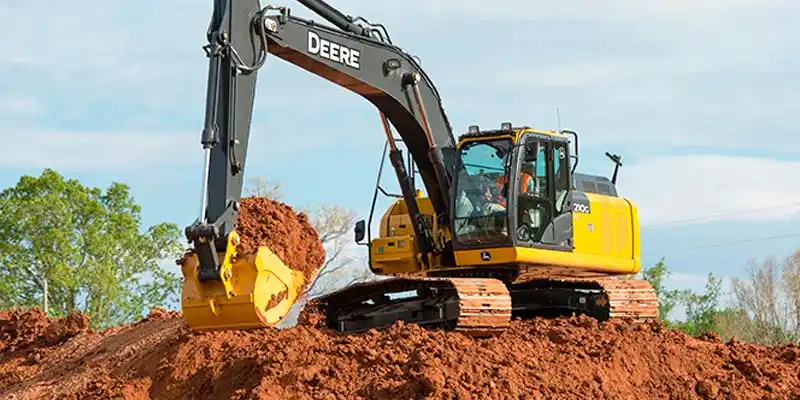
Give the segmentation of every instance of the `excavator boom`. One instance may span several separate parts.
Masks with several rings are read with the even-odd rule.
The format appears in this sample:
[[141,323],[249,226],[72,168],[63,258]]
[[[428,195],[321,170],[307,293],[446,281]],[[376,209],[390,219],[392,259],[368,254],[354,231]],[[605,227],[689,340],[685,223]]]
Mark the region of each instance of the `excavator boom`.
[[203,200],[199,219],[186,230],[189,239],[205,236],[215,236],[218,247],[223,247],[224,238],[232,231],[237,213],[237,202],[241,194],[258,71],[268,54],[273,55],[361,95],[375,105],[397,130],[415,162],[437,214],[446,217],[450,206],[448,197],[455,156],[455,140],[435,86],[413,57],[374,33],[376,29],[362,28],[321,0],[301,0],[303,4],[338,25],[339,29],[291,16],[289,8],[270,6],[261,8],[259,0],[215,0],[213,14],[208,33],[208,44],[204,47],[210,60],[205,122],[201,142],[206,154],[206,165],[203,178]]
[[[328,19],[342,23],[340,29],[331,28],[312,21],[291,16],[288,9],[283,8],[280,15],[265,17],[269,53],[362,96],[376,106],[388,119],[397,130],[415,161],[437,213],[447,214],[449,207],[450,174],[454,165],[456,143],[449,122],[443,109],[438,91],[414,58],[396,46],[373,36],[367,36],[368,31],[342,19],[347,18],[340,14],[321,14]],[[316,6],[311,8],[321,12],[330,8],[325,2],[304,0],[303,4]],[[344,29],[354,31],[362,29],[360,35]]]

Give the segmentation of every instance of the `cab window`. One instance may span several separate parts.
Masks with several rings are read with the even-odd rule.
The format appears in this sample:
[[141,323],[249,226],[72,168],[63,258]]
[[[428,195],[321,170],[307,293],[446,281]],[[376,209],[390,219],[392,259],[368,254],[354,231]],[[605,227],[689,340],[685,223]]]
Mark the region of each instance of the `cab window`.
[[567,156],[566,143],[555,143],[552,150],[555,181],[554,179],[555,193],[556,197],[555,206],[557,214],[560,214],[563,210],[563,204],[565,203],[566,197],[570,189],[570,183],[568,178],[569,168],[569,164]]
[[455,187],[456,201],[454,226],[457,240],[463,244],[482,244],[506,240],[508,236],[506,202],[507,179],[506,170],[513,144],[507,138],[489,141],[468,143],[464,145],[460,152],[460,168]]
[[518,187],[520,192],[539,197],[548,197],[547,153],[547,148],[545,143],[541,143],[537,151],[526,148],[524,158],[520,172],[520,183]]

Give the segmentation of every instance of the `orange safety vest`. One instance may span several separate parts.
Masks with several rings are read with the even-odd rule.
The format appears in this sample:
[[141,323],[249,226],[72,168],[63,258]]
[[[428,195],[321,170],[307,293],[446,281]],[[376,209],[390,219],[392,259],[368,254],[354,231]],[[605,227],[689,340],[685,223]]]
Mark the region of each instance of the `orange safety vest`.
[[[523,172],[524,173],[520,173],[521,190],[526,193],[530,184],[532,184],[532,179],[533,179],[531,175]],[[505,176],[501,176],[496,179],[496,183],[498,191],[502,191],[503,186],[508,183],[508,178]]]

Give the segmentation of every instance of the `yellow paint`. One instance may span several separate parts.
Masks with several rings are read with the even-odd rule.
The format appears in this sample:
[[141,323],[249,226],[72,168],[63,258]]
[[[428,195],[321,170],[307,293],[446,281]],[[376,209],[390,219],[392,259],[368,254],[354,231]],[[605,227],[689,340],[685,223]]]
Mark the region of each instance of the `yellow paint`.
[[[635,204],[626,199],[587,193],[590,203],[591,214],[573,213],[574,250],[572,252],[522,247],[462,251],[456,252],[456,263],[461,267],[471,266],[514,264],[531,266],[566,267],[575,269],[576,277],[585,271],[602,271],[610,275],[620,275],[636,273],[640,271],[640,257],[638,215]],[[491,255],[491,261],[482,261],[480,253],[487,250]]]
[[[372,240],[372,259],[373,265],[376,265],[383,269],[382,273],[411,273],[418,272],[419,268],[416,258],[416,244],[413,235],[396,236],[389,238],[380,238]],[[403,248],[399,245],[403,242]]]
[[[576,255],[597,256],[623,261],[632,265],[629,270],[619,272],[636,273],[640,268],[639,229],[637,208],[632,201],[619,197],[613,197],[590,193],[585,193],[590,202],[591,214],[573,213],[573,230],[575,251]],[[585,263],[576,262],[577,266]]]
[[[235,247],[229,239],[227,251],[219,257],[223,260],[223,270],[229,270],[231,274],[227,285],[221,281],[200,282],[197,275],[198,259],[196,255],[192,255],[182,266],[184,281],[182,292],[182,310],[184,318],[192,329],[203,331],[223,329],[242,329],[274,326],[286,316],[297,299],[305,282],[309,281],[315,277],[305,277],[302,272],[289,268],[267,247],[259,247],[255,255],[239,259],[235,254]],[[271,297],[285,293],[284,299],[267,310]]]
[[[513,264],[523,264],[528,266],[559,267],[567,267],[579,270],[604,271],[613,275],[631,273],[635,264],[633,260],[604,255],[584,254],[524,247],[511,247],[480,250],[456,251],[456,261],[459,266],[464,267],[469,266]],[[487,251],[491,254],[491,261],[482,261],[480,254]]]
[[238,234],[234,231],[229,234],[226,243],[226,251],[223,256],[223,260],[220,267],[220,279],[223,285],[226,295],[228,299],[236,295],[231,280],[233,269],[233,258],[236,253],[236,247],[240,241]]

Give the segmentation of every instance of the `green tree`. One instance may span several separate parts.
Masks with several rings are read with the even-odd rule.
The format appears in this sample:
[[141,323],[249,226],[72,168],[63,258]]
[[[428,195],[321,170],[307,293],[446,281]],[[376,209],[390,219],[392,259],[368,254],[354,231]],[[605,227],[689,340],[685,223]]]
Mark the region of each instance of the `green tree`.
[[723,340],[727,341],[733,338],[747,342],[755,343],[766,346],[774,346],[779,344],[796,342],[800,339],[783,328],[767,321],[754,319],[756,317],[751,317],[746,310],[733,306],[724,309],[718,312],[715,320],[715,324]]
[[[719,312],[718,303],[721,290],[721,279],[709,273],[705,292],[700,294],[688,289],[666,289],[665,281],[671,274],[663,258],[652,267],[642,269],[640,273],[641,279],[647,280],[652,286],[659,300],[659,316],[665,326],[678,329],[695,336],[700,335],[708,331],[720,331],[717,327],[717,316]],[[669,319],[669,314],[679,306],[683,306],[686,314],[686,321],[673,321]]]
[[719,304],[719,299],[721,292],[721,287],[722,279],[709,274],[706,283],[705,292],[701,294],[688,290],[683,290],[679,292],[680,302],[685,306],[686,317],[686,321],[674,324],[675,326],[692,336],[698,336],[710,331],[721,333],[717,323],[717,317],[720,313]]
[[659,318],[668,326],[669,322],[668,316],[678,304],[680,293],[678,290],[667,290],[664,285],[664,281],[669,277],[670,273],[663,258],[652,267],[645,267],[640,272],[640,277],[650,283],[654,290],[658,298],[659,304]]
[[80,311],[91,316],[93,327],[101,328],[138,319],[151,307],[161,305],[175,298],[180,290],[180,277],[162,267],[161,261],[177,258],[181,254],[180,231],[175,224],[162,223],[151,227],[144,232],[140,231],[141,210],[129,193],[129,188],[125,184],[113,183],[105,191],[84,186],[75,179],[67,179],[47,168],[39,177],[23,176],[15,186],[0,192],[0,307],[42,305],[46,280],[51,315],[62,316],[71,311]]

